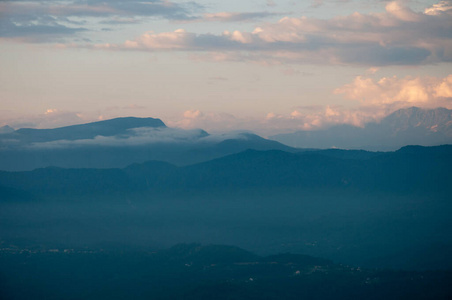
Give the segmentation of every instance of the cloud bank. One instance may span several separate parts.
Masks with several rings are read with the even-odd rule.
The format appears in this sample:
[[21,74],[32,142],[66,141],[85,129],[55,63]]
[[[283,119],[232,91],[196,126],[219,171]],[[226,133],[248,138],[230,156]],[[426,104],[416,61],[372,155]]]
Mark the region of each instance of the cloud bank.
[[357,76],[353,82],[335,90],[334,93],[343,95],[347,99],[359,101],[362,105],[384,107],[384,106],[395,105],[401,107],[416,106],[426,108],[443,107],[452,108],[452,74],[444,78],[430,77],[412,77],[398,78],[397,76],[389,77],[384,77],[378,80],[367,77]]
[[334,90],[333,93],[341,95],[349,101],[357,103],[358,107],[350,108],[332,105],[300,107],[295,109],[288,115],[269,113],[267,117],[268,123],[279,128],[291,128],[305,130],[313,130],[325,128],[333,125],[346,124],[362,127],[369,122],[378,121],[397,110],[414,106],[427,109],[442,107],[452,109],[452,74],[443,78],[431,77],[416,77],[408,76],[400,79],[396,76],[377,79],[364,76],[357,76],[352,82]]
[[[200,53],[206,52],[198,58],[219,61],[256,61],[272,63],[334,64],[375,66],[398,65],[415,65],[445,62],[452,62],[452,9],[448,2],[443,1],[435,6],[428,8],[423,12],[416,12],[398,2],[391,2],[386,5],[385,12],[364,14],[357,12],[348,16],[329,19],[320,19],[303,17],[299,18],[284,17],[276,23],[266,23],[250,32],[240,31],[224,31],[221,35],[209,34],[198,34],[181,29],[171,32],[156,33],[151,30],[132,40],[128,40],[122,44],[98,44],[94,48],[114,50],[163,51],[187,51]],[[221,18],[233,17],[225,15]]]
[[[181,120],[174,122],[169,122],[169,125],[184,128],[205,128],[218,131],[249,129],[268,136],[272,134],[297,130],[317,130],[340,124],[345,124],[362,127],[367,123],[378,121],[397,110],[414,106],[427,109],[442,107],[452,109],[452,74],[443,78],[431,77],[414,77],[408,76],[400,79],[396,76],[377,79],[365,76],[357,76],[354,81],[332,91],[348,100],[352,107],[336,105],[322,105],[300,106],[295,108],[286,114],[270,112],[264,117],[260,119],[239,118],[229,114],[205,113],[198,110],[185,111]],[[368,73],[373,74],[375,70],[371,68]]]
[[206,142],[210,141],[206,132],[200,129],[186,130],[175,128],[136,128],[128,130],[128,134],[117,136],[97,136],[92,139],[66,140],[60,140],[45,142],[38,142],[26,146],[34,149],[53,148],[69,148],[91,146],[111,146],[115,147],[138,146],[157,144],[170,144],[179,143],[177,144],[189,143]]

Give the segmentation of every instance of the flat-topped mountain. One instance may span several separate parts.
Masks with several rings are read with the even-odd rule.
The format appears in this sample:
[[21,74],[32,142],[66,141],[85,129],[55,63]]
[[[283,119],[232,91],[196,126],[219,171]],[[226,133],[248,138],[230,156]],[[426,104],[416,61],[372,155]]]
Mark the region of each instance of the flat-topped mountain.
[[160,119],[148,118],[125,117],[83,124],[62,127],[58,128],[48,129],[21,128],[2,137],[4,139],[16,139],[23,142],[46,142],[58,140],[67,140],[92,139],[98,136],[113,136],[123,134],[125,134],[129,129],[147,127],[156,128],[165,128],[166,126]]

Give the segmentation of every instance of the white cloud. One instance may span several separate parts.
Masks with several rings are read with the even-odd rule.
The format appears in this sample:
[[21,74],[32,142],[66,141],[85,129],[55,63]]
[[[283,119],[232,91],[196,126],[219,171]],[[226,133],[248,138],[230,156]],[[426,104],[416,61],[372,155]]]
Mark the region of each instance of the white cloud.
[[33,143],[28,147],[35,148],[70,148],[84,146],[113,146],[117,147],[146,145],[151,144],[162,144],[202,142],[207,137],[202,130],[185,130],[174,128],[135,128],[129,130],[129,135],[127,136],[122,135],[121,137],[113,136],[97,136],[92,139],[66,140],[59,140],[48,142]]
[[316,130],[339,124],[348,124],[358,126],[362,126],[366,123],[377,119],[383,117],[385,112],[380,112],[367,108],[347,109],[343,107],[328,105],[324,106],[318,105],[319,106],[298,107],[286,114],[282,114],[271,112],[259,119],[255,118],[237,117],[229,114],[224,114],[212,112],[203,113],[196,110],[192,110],[185,112],[180,120],[174,121],[165,121],[170,126],[187,129],[202,128],[212,132],[223,133],[232,131],[249,130],[265,136],[296,130]]
[[[132,41],[126,41],[124,44],[124,48],[129,49],[166,49],[164,50],[173,49],[181,49],[189,47],[193,45],[193,41],[195,36],[193,33],[188,33],[183,29],[179,29],[171,32],[156,34],[151,31],[144,34],[138,38]],[[108,44],[105,46],[108,48],[112,47]]]
[[359,101],[362,105],[385,106],[396,104],[400,107],[416,106],[430,108],[440,106],[452,108],[452,74],[444,78],[428,77],[412,77],[398,78],[397,76],[389,77],[384,77],[378,80],[374,80],[373,78],[358,76],[353,82],[335,90],[334,93],[339,94],[343,94],[345,98]]
[[303,107],[297,108],[288,114],[280,114],[268,113],[265,126],[272,129],[273,131],[286,132],[296,130],[316,130],[339,124],[347,124],[362,127],[366,123],[382,117],[375,115],[374,111],[368,111],[365,109],[349,109],[339,106],[325,105],[327,106]]
[[434,96],[437,97],[452,98],[452,75],[449,75],[449,76],[443,79],[440,83],[435,86],[434,92]]
[[354,101],[358,104],[351,108],[334,105],[299,107],[286,114],[278,114],[271,112],[266,115],[264,122],[259,125],[263,131],[285,132],[296,130],[316,130],[340,124],[346,124],[361,127],[370,122],[378,121],[396,110],[415,106],[428,109],[439,107],[452,108],[452,74],[444,78],[428,77],[411,77],[399,78],[395,76],[376,79],[371,77],[357,76],[353,82],[333,91],[336,94],[342,94],[346,99]]
[[402,5],[398,2],[394,1],[389,3],[386,6],[386,11],[390,14],[394,16],[398,19],[408,22],[416,22],[420,21],[421,16],[413,11]]
[[184,118],[189,119],[197,119],[203,116],[202,112],[198,110],[188,110],[183,113]]
[[166,122],[168,126],[177,127],[185,129],[201,128],[206,129],[209,131],[219,131],[223,132],[231,130],[242,129],[247,127],[240,128],[240,124],[243,124],[241,120],[230,114],[224,113],[207,112],[207,113],[202,112],[199,110],[193,109],[185,111],[182,115],[182,118],[178,120],[170,120]]

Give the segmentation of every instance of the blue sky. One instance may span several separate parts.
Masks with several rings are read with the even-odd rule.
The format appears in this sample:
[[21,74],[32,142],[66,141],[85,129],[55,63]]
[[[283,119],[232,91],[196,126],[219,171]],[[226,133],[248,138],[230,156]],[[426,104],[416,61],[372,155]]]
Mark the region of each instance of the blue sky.
[[75,0],[71,1],[0,1],[0,126],[49,128],[122,116],[158,117],[170,126],[186,128],[201,128],[211,131],[249,129],[264,135],[297,130],[313,130],[343,123],[361,126],[367,122],[377,120],[398,109],[413,106],[429,108],[440,107],[452,108],[452,1],[313,0],[309,1],[162,1]]

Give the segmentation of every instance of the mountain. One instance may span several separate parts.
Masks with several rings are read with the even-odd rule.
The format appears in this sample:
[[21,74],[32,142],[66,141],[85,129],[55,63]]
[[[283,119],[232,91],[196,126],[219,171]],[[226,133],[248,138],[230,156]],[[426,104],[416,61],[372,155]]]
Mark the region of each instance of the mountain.
[[51,129],[20,129],[13,132],[0,135],[0,170],[21,171],[51,166],[69,168],[122,168],[134,163],[141,163],[151,160],[163,161],[178,165],[187,165],[200,162],[250,149],[262,150],[277,149],[287,151],[296,151],[290,147],[275,141],[268,140],[251,133],[239,133],[219,135],[211,135],[201,129],[187,130],[167,127],[161,120],[150,118],[119,118],[110,120]]
[[416,145],[431,146],[452,143],[452,111],[445,108],[439,108],[430,110],[413,107],[412,108],[402,109],[395,112],[382,119],[380,122],[374,122],[366,124],[363,128],[350,125],[337,125],[325,130],[307,131],[298,131],[294,133],[274,135],[269,138],[293,147],[304,148],[335,148],[352,149],[381,150],[385,151],[397,149],[406,145]]
[[235,245],[260,253],[292,252],[328,258],[342,263],[372,267],[436,268],[445,269],[452,268],[449,252],[452,248],[451,227],[451,188],[452,145],[431,147],[408,146],[393,152],[376,152],[336,150],[315,150],[293,153],[276,150],[260,151],[248,150],[209,161],[187,166],[176,166],[165,162],[151,161],[113,169],[69,169],[50,167],[23,172],[0,171],[0,236],[3,241],[34,241],[40,245],[65,245],[64,247],[81,247],[115,243],[136,246],[153,245],[159,248],[182,242],[219,243]]
[[61,193],[72,194],[86,194],[149,191],[184,191],[188,189],[203,190],[222,190],[246,188],[285,188],[292,187],[300,189],[323,188],[351,188],[360,190],[419,193],[435,193],[446,194],[451,192],[449,185],[452,162],[452,145],[431,147],[411,146],[404,147],[394,152],[385,152],[356,156],[356,150],[342,151],[333,155],[327,150],[310,151],[297,153],[291,153],[278,150],[259,151],[255,150],[248,150],[209,161],[183,167],[177,167],[165,162],[152,161],[141,164],[134,164],[122,169],[86,169],[42,168],[27,172],[0,172],[0,186],[32,192],[57,194]]
[[14,132],[14,129],[11,127],[7,125],[0,127],[0,134],[6,134]]
[[144,118],[126,117],[108,120],[76,125],[69,126],[51,129],[44,129],[22,128],[8,134],[8,135],[1,137],[4,139],[12,139],[27,143],[48,142],[58,140],[75,140],[92,139],[98,136],[113,136],[122,134],[126,134],[129,129],[145,127],[158,128],[167,127],[161,120],[152,118]]

